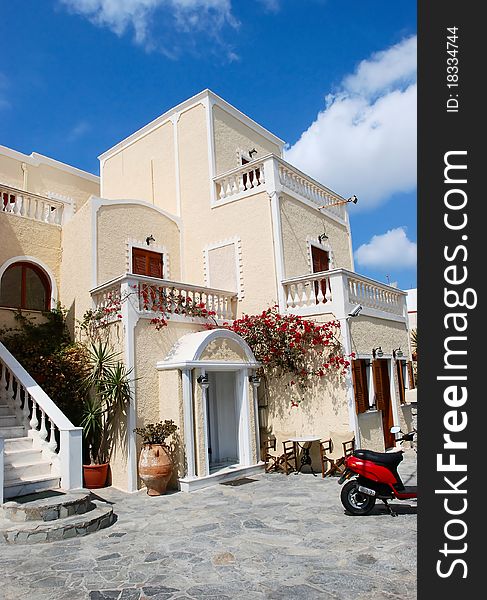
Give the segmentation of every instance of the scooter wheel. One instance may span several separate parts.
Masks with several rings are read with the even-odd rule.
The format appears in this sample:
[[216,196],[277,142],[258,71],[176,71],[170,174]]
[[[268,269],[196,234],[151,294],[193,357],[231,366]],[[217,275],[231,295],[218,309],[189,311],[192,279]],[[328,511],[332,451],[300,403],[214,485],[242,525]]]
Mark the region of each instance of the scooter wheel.
[[348,513],[357,516],[366,515],[371,512],[374,507],[376,502],[376,498],[363,493],[358,490],[359,485],[357,481],[348,481],[343,487],[341,491],[341,502]]

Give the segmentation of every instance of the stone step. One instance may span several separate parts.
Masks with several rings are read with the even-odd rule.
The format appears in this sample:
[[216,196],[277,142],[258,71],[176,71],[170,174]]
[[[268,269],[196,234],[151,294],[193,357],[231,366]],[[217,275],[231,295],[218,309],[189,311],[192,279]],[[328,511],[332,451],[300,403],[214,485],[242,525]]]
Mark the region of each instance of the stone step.
[[14,480],[20,480],[31,479],[38,476],[41,477],[47,476],[51,474],[51,461],[41,461],[31,464],[6,464],[4,470],[4,483]]
[[1,416],[0,414],[0,428],[14,427],[18,426],[17,417],[14,415],[7,415]]
[[25,433],[25,428],[22,426],[0,427],[0,437],[3,437],[5,439],[24,437]]
[[40,449],[32,448],[27,449],[13,450],[6,450],[4,453],[4,465],[24,465],[39,462],[42,460],[42,452]]
[[112,507],[105,502],[93,500],[93,509],[82,515],[77,514],[72,516],[52,521],[28,521],[24,523],[13,523],[4,517],[0,522],[0,534],[7,543],[16,543],[25,544],[56,541],[86,535],[109,526],[116,520]]
[[13,409],[7,404],[0,403],[0,417],[3,416],[9,416],[15,414]]
[[36,477],[12,480],[4,482],[4,499],[14,498],[25,495],[31,494],[49,489],[55,489],[60,487],[60,478],[48,475],[43,477],[38,476]]
[[33,439],[29,437],[24,437],[21,436],[17,437],[13,437],[5,440],[5,453],[13,452],[17,451],[22,450],[32,449],[33,445]]
[[0,508],[0,515],[9,520],[15,522],[38,521],[51,521],[85,513],[94,508],[91,498],[92,495],[89,489],[80,489],[65,492],[60,490],[48,490],[38,493],[16,498],[15,500],[4,503]]

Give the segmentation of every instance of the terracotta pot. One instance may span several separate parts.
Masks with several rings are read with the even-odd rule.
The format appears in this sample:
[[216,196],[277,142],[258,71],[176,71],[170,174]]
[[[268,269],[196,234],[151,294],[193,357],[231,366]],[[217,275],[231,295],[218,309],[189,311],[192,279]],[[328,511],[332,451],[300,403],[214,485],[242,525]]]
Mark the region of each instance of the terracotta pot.
[[171,477],[173,470],[173,464],[166,446],[157,444],[143,444],[139,459],[139,475],[147,489],[147,494],[151,496],[157,496],[165,493],[167,484]]
[[89,489],[94,489],[101,488],[105,487],[108,473],[108,463],[102,463],[104,464],[84,465],[83,466],[84,486]]

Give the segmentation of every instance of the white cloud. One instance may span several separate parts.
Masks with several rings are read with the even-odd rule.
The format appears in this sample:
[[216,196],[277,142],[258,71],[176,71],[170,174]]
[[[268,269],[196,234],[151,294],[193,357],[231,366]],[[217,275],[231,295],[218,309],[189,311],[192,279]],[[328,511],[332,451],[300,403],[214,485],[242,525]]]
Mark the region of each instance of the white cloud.
[[[234,27],[238,25],[231,12],[231,0],[59,0],[74,12],[86,17],[96,25],[105,26],[120,36],[133,27],[135,41],[149,49],[153,49],[153,41],[151,37],[151,30],[157,24],[168,25],[184,32],[199,31],[219,31],[226,23]],[[155,12],[160,10],[159,18],[155,19]]]
[[413,191],[416,186],[416,159],[417,125],[415,69],[416,65],[416,37],[412,37],[360,63],[354,73],[344,78],[338,91],[327,96],[325,108],[295,144],[285,152],[286,159],[324,184],[346,197],[355,194],[359,197],[359,207],[375,207],[395,193]]
[[90,124],[86,121],[79,121],[69,132],[67,137],[68,141],[74,142],[75,141],[82,137],[91,130]]
[[417,258],[417,244],[408,239],[405,228],[400,226],[399,228],[392,229],[381,235],[374,235],[368,243],[362,245],[355,251],[354,255],[358,264],[364,267],[375,268],[394,268],[397,270],[411,267],[415,267]]
[[258,0],[259,3],[263,6],[266,11],[272,13],[276,13],[280,11],[280,0]]

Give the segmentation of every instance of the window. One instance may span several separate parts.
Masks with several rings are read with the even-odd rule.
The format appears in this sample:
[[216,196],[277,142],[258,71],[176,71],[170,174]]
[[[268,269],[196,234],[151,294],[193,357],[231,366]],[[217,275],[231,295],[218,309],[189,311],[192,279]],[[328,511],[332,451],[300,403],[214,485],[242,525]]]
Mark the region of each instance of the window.
[[365,412],[369,409],[369,386],[367,370],[370,363],[364,359],[356,359],[352,361],[352,378],[357,414]]
[[[317,273],[329,270],[329,252],[311,244],[312,273]],[[316,280],[314,283],[316,303],[319,303],[318,297],[320,288],[323,296],[322,303],[327,302],[326,298],[327,286],[327,280],[323,279],[319,284]]]
[[134,247],[132,249],[132,273],[142,275],[158,278],[163,278],[163,255],[159,253]]
[[396,360],[396,371],[398,380],[399,394],[400,403],[403,404],[405,403],[405,391],[406,387],[405,383],[406,379],[405,374],[406,376],[406,362],[402,360]]
[[5,307],[18,308],[30,310],[49,310],[50,306],[51,288],[47,275],[38,267],[32,263],[24,262],[18,262],[9,266],[4,273],[1,279],[0,286],[0,305]]

